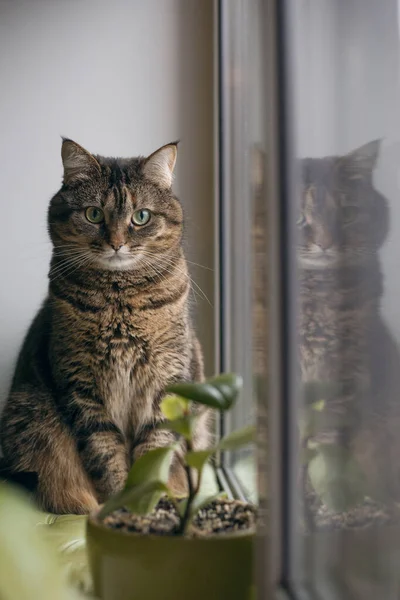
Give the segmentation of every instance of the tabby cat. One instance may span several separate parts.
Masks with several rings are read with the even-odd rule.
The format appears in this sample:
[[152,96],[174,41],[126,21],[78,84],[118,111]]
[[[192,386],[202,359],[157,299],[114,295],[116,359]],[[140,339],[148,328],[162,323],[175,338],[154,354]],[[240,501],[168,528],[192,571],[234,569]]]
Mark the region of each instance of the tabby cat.
[[[187,266],[182,249],[183,214],[181,204],[171,190],[177,147],[176,142],[164,146],[146,158],[116,159],[92,155],[72,140],[64,139],[62,146],[64,173],[63,185],[51,200],[48,215],[48,227],[53,246],[48,296],[30,328],[20,353],[10,393],[1,421],[1,442],[5,458],[14,472],[24,471],[38,473],[37,497],[43,509],[58,513],[86,513],[122,487],[132,462],[149,449],[169,444],[174,438],[172,433],[156,428],[161,419],[159,404],[167,384],[177,380],[201,380],[203,376],[202,352],[191,322],[188,303],[189,285]],[[178,492],[184,491],[184,471],[177,455],[171,469],[170,484]],[[202,449],[208,445],[208,414],[203,414],[198,421],[195,446]]]
[[378,251],[388,234],[389,212],[387,201],[373,185],[373,172],[378,158],[380,141],[373,141],[345,156],[302,160],[303,191],[301,198],[298,257],[300,286],[299,333],[300,337],[299,352],[302,381],[332,381],[341,385],[341,392],[329,401],[323,430],[316,432],[321,441],[340,440],[351,448],[367,474],[371,488],[386,498],[400,498],[399,460],[400,456],[400,355],[395,343],[380,314],[380,303],[383,292],[382,275]]

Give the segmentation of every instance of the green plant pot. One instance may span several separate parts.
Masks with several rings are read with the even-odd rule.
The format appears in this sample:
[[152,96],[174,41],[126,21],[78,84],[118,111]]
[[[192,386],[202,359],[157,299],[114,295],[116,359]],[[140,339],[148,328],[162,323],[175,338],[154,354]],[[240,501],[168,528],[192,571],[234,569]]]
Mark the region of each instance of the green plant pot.
[[87,547],[95,594],[103,600],[188,600],[250,600],[253,577],[253,535],[244,533],[192,539],[176,537],[144,536],[126,533],[108,528],[90,517],[87,524]]

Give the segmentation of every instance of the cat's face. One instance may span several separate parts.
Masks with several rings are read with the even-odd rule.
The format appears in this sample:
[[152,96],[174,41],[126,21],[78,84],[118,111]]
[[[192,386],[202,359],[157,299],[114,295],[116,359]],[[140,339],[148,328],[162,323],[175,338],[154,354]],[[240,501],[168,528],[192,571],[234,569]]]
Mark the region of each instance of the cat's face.
[[298,259],[300,267],[312,269],[354,267],[366,265],[385,239],[388,227],[388,211],[386,199],[373,187],[372,176],[378,154],[380,142],[374,141],[342,157],[332,157],[317,159],[306,159],[301,162],[302,176],[302,186],[300,212],[298,223],[299,233]]
[[183,218],[181,205],[171,191],[172,177],[178,145],[170,144],[161,148],[147,158],[113,159],[92,155],[71,140],[63,140],[62,156],[64,168],[64,184],[60,191],[55,195],[50,204],[48,221],[50,234],[54,247],[54,253],[73,268],[85,268],[105,270],[144,270],[151,265],[155,270],[158,263],[167,261],[168,253],[178,247],[181,243]]

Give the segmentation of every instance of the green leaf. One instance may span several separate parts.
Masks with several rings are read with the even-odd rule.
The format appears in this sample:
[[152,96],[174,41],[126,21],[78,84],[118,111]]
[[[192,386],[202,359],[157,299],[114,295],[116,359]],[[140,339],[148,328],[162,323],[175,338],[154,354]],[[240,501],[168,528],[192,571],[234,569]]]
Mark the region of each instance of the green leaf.
[[164,494],[171,495],[169,488],[161,481],[152,480],[130,488],[126,488],[108,500],[99,513],[99,518],[103,519],[112,512],[123,507],[127,507],[133,513],[141,515],[150,513]]
[[309,464],[308,470],[311,482],[316,492],[324,504],[330,509],[338,512],[345,511],[363,501],[366,494],[366,479],[364,474],[358,464],[351,455],[349,451],[342,447],[336,446],[324,446],[320,445],[317,455],[312,458]]
[[225,409],[226,403],[225,397],[223,395],[218,389],[207,382],[201,383],[191,383],[181,382],[183,383],[178,383],[168,386],[167,391],[168,392],[176,394],[194,402],[221,410]]
[[152,481],[128,491],[132,492],[132,496],[125,502],[127,507],[133,514],[145,515],[150,513],[156,506],[163,495],[171,495],[169,488],[162,482]]
[[312,409],[317,411],[318,412],[324,411],[326,404],[325,400],[319,400],[319,401],[312,404]]
[[201,473],[202,470],[205,464],[209,459],[212,455],[214,453],[215,449],[207,450],[191,451],[186,453],[185,458],[186,464],[191,467],[197,469]]
[[228,451],[236,449],[254,442],[255,441],[256,429],[254,426],[246,426],[242,428],[231,433],[226,436],[220,441],[218,445],[218,449]]
[[125,485],[125,489],[129,489],[144,483],[151,481],[160,481],[166,484],[169,477],[169,472],[174,453],[177,448],[177,444],[173,444],[175,445],[152,449],[135,461],[130,471]]
[[56,543],[50,541],[48,535],[44,535],[44,527],[38,525],[44,515],[36,510],[27,495],[17,488],[9,484],[0,482],[0,597],[4,600],[19,600],[23,599],[36,600],[77,600],[78,594],[67,586],[65,572],[60,555],[56,548]]
[[188,402],[187,400],[176,395],[169,395],[164,397],[160,404],[160,408],[163,415],[170,421],[175,420],[184,416],[188,409]]
[[321,400],[326,400],[332,398],[341,394],[343,388],[342,384],[337,382],[323,381],[318,381],[317,380],[313,381],[303,382],[303,399],[306,404],[314,404]]
[[193,433],[197,419],[197,416],[193,415],[188,415],[172,421],[166,421],[158,423],[157,426],[158,429],[164,429],[172,431],[177,433],[181,435],[186,439],[190,441],[193,437]]
[[191,507],[190,514],[192,520],[201,509],[206,507],[214,501],[218,499],[227,498],[227,494],[224,492],[219,492],[219,493],[206,496],[197,495],[194,500]]
[[300,461],[302,465],[307,465],[316,455],[317,457],[318,451],[314,448],[310,447],[306,447],[301,449],[300,454]]
[[346,412],[341,413],[337,411],[331,411],[326,408],[326,404],[322,405],[323,401],[319,401],[311,405],[307,405],[301,410],[299,418],[299,428],[301,438],[312,437],[327,431],[342,430],[351,426],[348,415]]
[[223,396],[225,400],[224,410],[228,410],[233,405],[237,398],[237,397],[243,386],[243,381],[242,377],[236,374],[232,373],[224,373],[219,375],[212,378],[208,379],[208,383],[219,390]]

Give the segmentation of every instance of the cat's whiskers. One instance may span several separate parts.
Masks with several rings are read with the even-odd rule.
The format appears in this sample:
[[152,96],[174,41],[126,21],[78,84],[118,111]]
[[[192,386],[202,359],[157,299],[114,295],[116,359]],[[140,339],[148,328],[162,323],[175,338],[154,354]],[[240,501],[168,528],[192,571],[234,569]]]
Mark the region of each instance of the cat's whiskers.
[[[212,304],[207,296],[200,286],[196,283],[187,271],[183,271],[176,263],[173,259],[163,256],[162,261],[166,264],[181,272],[183,274],[188,278],[191,284],[195,285],[201,294],[200,298],[201,297],[207,301],[210,306],[212,306]],[[144,250],[140,252],[149,257],[157,256],[155,254]]]
[[73,262],[68,262],[58,269],[49,273],[49,278],[53,281],[67,274],[69,270],[74,268],[78,268],[83,264],[86,259],[80,258],[80,259]]
[[[148,268],[153,269],[160,278],[161,281],[166,281],[167,278],[165,274],[166,273],[173,274],[177,274],[172,271],[167,269],[163,272],[158,271],[156,267],[151,263],[145,259],[143,257],[143,260],[144,266]],[[195,303],[197,304],[197,300],[195,291],[189,284],[189,290],[193,292],[193,295]],[[187,279],[187,274],[183,272],[180,272],[186,277]],[[145,275],[150,275],[150,273],[149,273]]]
[[212,304],[207,296],[201,287],[194,280],[190,275],[189,273],[184,271],[178,267],[172,260],[169,264],[186,275],[191,283],[196,286],[201,294],[200,298],[201,297],[207,301],[210,306],[212,306]]
[[83,251],[77,256],[67,258],[59,264],[58,264],[50,270],[49,275],[53,280],[54,275],[60,276],[65,275],[69,268],[74,267],[78,268],[83,265],[88,258],[88,261],[92,259],[92,253],[89,251]]
[[189,260],[185,258],[186,262],[188,263],[204,269],[214,272],[214,269],[206,266]]
[[53,249],[49,248],[44,252],[39,255],[30,253],[31,254],[22,257],[23,260],[44,260],[48,261],[49,255],[50,253],[50,257],[57,257],[58,259],[62,257],[72,257],[80,255],[82,253],[83,249],[76,246],[71,245],[71,248],[65,249],[67,250],[62,250],[58,251],[58,248]]
[[64,271],[57,273],[56,277],[52,277],[52,281],[55,281],[62,277],[67,277],[65,276],[70,275],[82,267],[91,264],[93,261],[93,256],[88,256],[90,257],[86,257],[80,262],[78,264],[70,265],[70,269],[67,269]]
[[61,257],[70,257],[77,256],[82,254],[83,250],[66,250],[68,251],[53,252],[52,255],[58,258]]
[[80,251],[79,253],[69,256],[70,255],[65,255],[62,257],[57,257],[57,261],[55,265],[52,267],[51,271],[57,271],[58,269],[63,267],[64,265],[74,261],[75,260],[87,256],[88,252],[86,251]]

